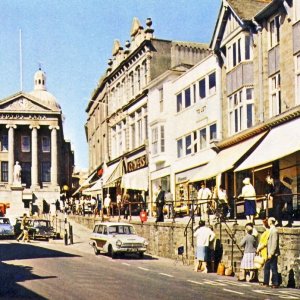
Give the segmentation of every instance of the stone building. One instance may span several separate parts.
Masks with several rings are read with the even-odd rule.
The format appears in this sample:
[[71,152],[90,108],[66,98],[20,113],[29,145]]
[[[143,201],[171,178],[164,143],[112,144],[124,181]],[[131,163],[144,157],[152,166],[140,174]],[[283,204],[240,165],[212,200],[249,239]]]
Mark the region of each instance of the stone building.
[[61,108],[53,95],[46,90],[46,75],[42,70],[38,70],[34,76],[34,89],[31,93],[20,92],[1,100],[0,106],[0,184],[1,202],[7,203],[10,207],[7,214],[15,218],[24,212],[33,213],[43,209],[43,199],[49,204],[53,203],[60,198],[61,187],[64,185],[71,187],[71,179],[74,163],[74,154],[71,148],[70,142],[65,141],[63,131],[63,118]]
[[[191,66],[205,57],[209,54],[208,45],[184,42],[180,42],[158,39],[153,36],[154,31],[151,27],[152,23],[151,18],[146,21],[147,29],[143,28],[138,19],[134,18],[131,30],[131,41],[127,41],[124,50],[117,39],[114,43],[112,54],[106,74],[102,76],[93,94],[86,110],[88,117],[86,125],[87,140],[89,147],[89,168],[90,174],[103,170],[103,187],[108,188],[113,200],[117,194],[127,189],[133,198],[138,191],[148,192],[148,155],[149,147],[148,140],[149,136],[148,127],[148,84],[166,71],[181,65]],[[103,168],[104,162],[107,167]]]

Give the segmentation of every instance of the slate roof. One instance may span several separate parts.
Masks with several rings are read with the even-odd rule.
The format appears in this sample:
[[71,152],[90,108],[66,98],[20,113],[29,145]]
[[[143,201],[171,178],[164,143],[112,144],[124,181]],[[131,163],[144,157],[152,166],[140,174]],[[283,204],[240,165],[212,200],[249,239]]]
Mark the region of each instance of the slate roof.
[[250,20],[258,13],[269,4],[273,1],[271,0],[227,0],[227,1],[230,6],[239,17],[241,19],[245,21]]

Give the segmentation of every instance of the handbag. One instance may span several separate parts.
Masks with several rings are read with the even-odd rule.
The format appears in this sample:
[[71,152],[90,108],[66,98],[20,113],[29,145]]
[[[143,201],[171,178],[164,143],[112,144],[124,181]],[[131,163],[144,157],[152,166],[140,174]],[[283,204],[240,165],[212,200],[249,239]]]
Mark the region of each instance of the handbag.
[[225,275],[225,264],[222,262],[221,261],[218,265],[217,270],[217,275],[223,275],[221,276]]
[[261,269],[264,265],[265,264],[265,260],[262,256],[258,255],[257,254],[254,258],[254,265],[255,269]]

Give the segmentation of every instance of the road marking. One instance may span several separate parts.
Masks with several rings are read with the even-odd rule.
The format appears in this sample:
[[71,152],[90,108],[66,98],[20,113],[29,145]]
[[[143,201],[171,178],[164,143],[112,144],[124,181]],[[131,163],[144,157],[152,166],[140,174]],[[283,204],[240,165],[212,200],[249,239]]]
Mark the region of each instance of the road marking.
[[128,266],[132,266],[130,264],[126,263],[122,263],[122,264]]
[[287,291],[278,291],[277,293],[273,291],[265,290],[252,290],[252,291],[260,294],[276,296],[281,299],[296,299],[300,300],[299,295],[295,295],[293,292]]
[[225,291],[238,294],[242,295],[245,293],[234,291],[235,290],[226,289],[222,289]]
[[137,267],[142,270],[149,271],[149,269],[141,267]]
[[200,285],[203,285],[203,283],[191,280],[187,280],[188,282]]
[[168,277],[174,277],[174,276],[169,274],[163,273],[158,273],[161,275]]
[[206,279],[204,279],[204,283],[209,285],[218,286],[227,286],[227,284],[223,283],[210,280]]
[[230,285],[244,287],[249,287],[252,285],[240,282],[237,282],[228,280],[218,279],[220,280],[216,280],[216,281]]

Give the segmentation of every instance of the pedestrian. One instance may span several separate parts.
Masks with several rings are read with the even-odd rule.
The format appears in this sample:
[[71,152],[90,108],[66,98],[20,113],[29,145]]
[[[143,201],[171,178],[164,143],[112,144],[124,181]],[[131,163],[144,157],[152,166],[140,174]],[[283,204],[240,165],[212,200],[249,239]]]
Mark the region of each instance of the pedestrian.
[[223,185],[220,185],[218,191],[218,197],[219,205],[221,212],[221,217],[225,220],[228,215],[230,208],[228,203],[228,199],[226,191]]
[[107,194],[105,199],[104,200],[104,207],[106,210],[107,217],[110,217],[110,209],[111,201],[110,194]]
[[165,200],[166,204],[168,207],[168,218],[171,218],[173,215],[173,196],[169,189],[165,194]]
[[[264,271],[264,279],[262,284],[261,282],[261,286],[269,286],[272,288],[278,288],[279,286],[278,262],[278,256],[280,255],[279,242],[279,235],[276,227],[275,226],[276,220],[273,216],[268,219],[268,224],[270,227],[270,231],[268,240],[267,245],[267,250],[268,256],[265,264]],[[270,283],[270,272],[272,272],[271,285],[269,285]]]
[[165,203],[165,192],[163,191],[161,186],[159,186],[158,191],[158,193],[156,199],[156,214],[157,214],[156,218],[156,222],[164,222],[164,217],[163,210]]
[[199,226],[194,233],[194,237],[196,238],[196,251],[195,256],[194,271],[196,272],[201,271],[199,272],[208,273],[207,264],[209,257],[209,244],[214,240],[215,236],[215,234],[209,227],[205,226],[205,221],[201,220],[199,222]]
[[29,221],[26,213],[24,213],[23,216],[21,223],[21,228],[22,232],[17,239],[18,243],[22,236],[23,236],[22,240],[23,242],[27,241],[25,242],[30,242],[29,237],[28,230],[29,225]]
[[129,211],[130,196],[128,192],[129,191],[125,191],[123,198],[124,215],[124,219],[128,219]]
[[[263,220],[262,219],[263,226],[265,230],[261,235],[260,237],[258,246],[256,251],[257,255],[261,256],[265,263],[268,258],[267,246],[270,233],[270,227],[268,224],[268,220],[267,218]],[[259,268],[261,269],[263,265]]]
[[244,247],[244,254],[242,259],[241,264],[240,274],[238,280],[241,281],[246,281],[250,282],[254,281],[255,277],[255,272],[254,259],[256,252],[257,242],[256,238],[253,234],[253,223],[246,223],[245,228],[246,234],[240,243],[240,247]]
[[267,198],[273,201],[273,215],[277,222],[276,226],[278,227],[282,227],[282,216],[283,212],[282,212],[285,205],[286,204],[287,204],[288,216],[288,222],[287,227],[291,227],[292,225],[292,194],[291,187],[286,181],[288,181],[286,176],[284,185],[279,179],[273,178],[272,174],[266,177],[266,181],[268,185],[267,190]]
[[198,214],[202,220],[209,221],[208,210],[208,200],[211,199],[212,195],[212,193],[210,189],[206,187],[206,185],[204,181],[201,182],[201,187],[198,192],[197,199],[198,199],[198,203],[197,210]]
[[246,177],[243,181],[244,186],[240,195],[239,194],[239,198],[243,198],[244,200],[244,211],[247,221],[250,221],[253,225],[254,223],[254,218],[256,214],[256,194],[255,190],[253,186],[250,182],[250,178]]

